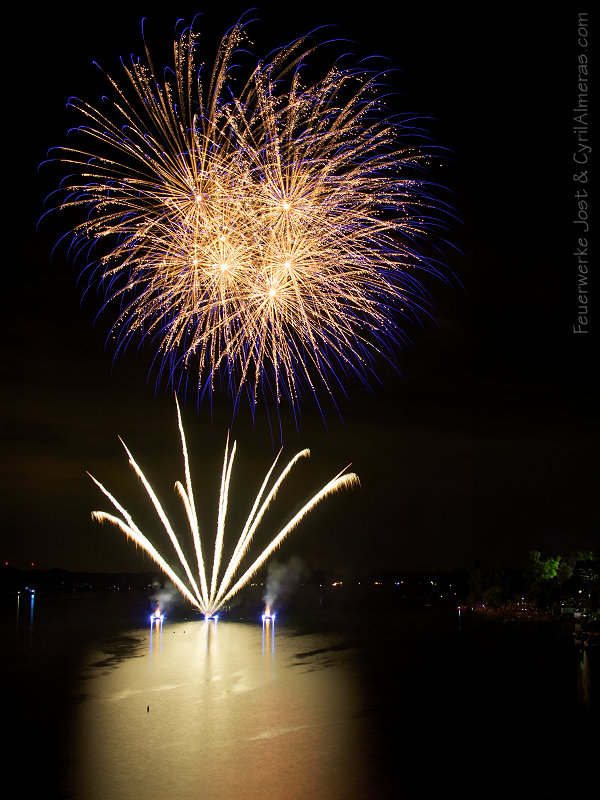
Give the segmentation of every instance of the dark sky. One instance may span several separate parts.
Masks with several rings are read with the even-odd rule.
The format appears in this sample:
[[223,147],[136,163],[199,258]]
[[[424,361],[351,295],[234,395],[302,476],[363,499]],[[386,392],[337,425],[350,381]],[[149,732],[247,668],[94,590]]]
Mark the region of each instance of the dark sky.
[[[346,4],[262,4],[252,30],[259,55],[321,24],[337,23],[336,35],[353,40],[358,54],[386,56],[393,67],[394,109],[426,115],[436,141],[453,152],[453,162],[441,177],[454,193],[452,202],[461,221],[447,234],[457,249],[447,251],[446,260],[459,279],[454,286],[432,283],[437,320],[408,330],[413,343],[397,360],[398,374],[384,364],[371,392],[351,383],[340,405],[342,419],[330,411],[326,426],[307,403],[298,434],[288,411],[281,412],[287,456],[307,446],[313,453],[279,499],[281,518],[350,461],[362,480],[361,490],[329,499],[285,544],[278,558],[300,555],[312,564],[333,568],[450,569],[493,558],[518,567],[530,548],[559,553],[598,544],[597,461],[597,329],[592,282],[586,335],[572,333],[578,316],[577,227],[573,155],[577,149],[572,110],[577,98],[577,58],[582,52],[573,5],[502,4],[484,15],[459,5],[365,3],[359,15]],[[173,396],[146,379],[152,354],[146,350],[114,363],[104,341],[111,319],[94,320],[98,298],[83,302],[64,248],[49,256],[60,229],[55,221],[36,226],[45,195],[55,187],[56,172],[37,168],[51,146],[65,143],[67,129],[77,121],[64,108],[70,94],[95,102],[104,88],[92,59],[118,75],[118,56],[141,51],[140,19],[148,16],[148,39],[167,55],[176,18],[192,19],[198,5],[107,2],[74,12],[49,6],[27,18],[17,9],[5,71],[5,179],[10,207],[6,213],[2,352],[3,364],[2,532],[0,557],[11,564],[105,571],[146,568],[148,564],[118,530],[91,522],[90,510],[110,508],[85,474],[87,468],[154,529],[158,527],[116,436],[122,435],[169,509],[178,508],[171,486],[183,477]],[[193,391],[185,401],[184,418],[204,535],[212,534],[224,441],[232,417],[226,397],[197,409]],[[238,449],[230,502],[232,525],[241,518],[272,459],[274,446],[264,412],[253,423],[245,407],[234,423]],[[208,50],[247,6],[232,4],[205,12]]]

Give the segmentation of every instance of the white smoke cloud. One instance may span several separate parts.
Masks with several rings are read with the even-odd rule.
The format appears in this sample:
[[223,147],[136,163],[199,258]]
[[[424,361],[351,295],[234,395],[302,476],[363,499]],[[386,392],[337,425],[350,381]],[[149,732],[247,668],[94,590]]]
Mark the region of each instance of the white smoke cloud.
[[181,604],[180,594],[173,583],[167,580],[162,586],[158,581],[154,581],[152,587],[150,599],[153,612],[158,608],[163,615],[169,610]]
[[306,572],[306,568],[300,557],[294,556],[285,563],[274,561],[269,563],[263,598],[266,605],[274,611],[288,600],[297,589]]

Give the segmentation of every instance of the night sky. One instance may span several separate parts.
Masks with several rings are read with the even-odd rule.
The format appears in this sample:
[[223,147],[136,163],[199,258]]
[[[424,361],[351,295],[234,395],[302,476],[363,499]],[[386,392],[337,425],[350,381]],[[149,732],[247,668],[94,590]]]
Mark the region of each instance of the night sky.
[[[435,177],[451,188],[458,221],[448,233],[447,264],[457,277],[453,284],[429,283],[436,305],[435,320],[407,329],[413,343],[398,357],[397,372],[383,363],[370,392],[356,382],[324,422],[308,402],[297,430],[287,407],[281,411],[286,455],[308,446],[312,453],[277,501],[282,520],[349,461],[361,479],[362,489],[327,500],[285,543],[277,558],[299,555],[311,565],[331,569],[451,569],[493,559],[518,567],[531,547],[549,553],[594,547],[598,542],[597,461],[597,329],[592,278],[586,334],[573,334],[578,315],[577,226],[573,154],[578,150],[572,111],[577,97],[578,36],[576,11],[570,2],[554,8],[507,3],[484,15],[458,5],[367,3],[358,15],[345,3],[261,4],[251,30],[259,55],[327,22],[360,55],[380,54],[391,60],[394,111],[425,115],[435,141],[452,152],[452,163]],[[56,186],[57,170],[39,166],[50,147],[66,143],[66,132],[78,119],[64,108],[70,94],[96,103],[105,86],[92,60],[118,76],[118,57],[142,51],[140,19],[148,16],[147,34],[158,62],[169,54],[175,20],[205,10],[207,61],[211,62],[217,40],[247,6],[234,3],[202,9],[199,5],[107,2],[73,12],[49,6],[27,18],[17,9],[6,67],[4,178],[9,208],[5,209],[2,334],[2,560],[17,566],[99,571],[146,570],[150,564],[116,529],[91,522],[91,509],[112,510],[84,472],[89,470],[153,531],[160,528],[117,439],[121,434],[170,511],[179,507],[171,487],[183,475],[173,394],[147,377],[153,353],[147,348],[115,362],[105,340],[112,317],[94,319],[100,303],[94,294],[82,302],[77,272],[62,246],[51,259],[52,246],[64,231],[58,216],[36,228],[45,196]],[[225,395],[197,408],[194,390],[182,402],[201,526],[212,542],[225,436],[232,420],[230,403]],[[238,447],[230,500],[231,527],[244,516],[280,442],[261,408],[253,422],[245,406],[232,426]]]

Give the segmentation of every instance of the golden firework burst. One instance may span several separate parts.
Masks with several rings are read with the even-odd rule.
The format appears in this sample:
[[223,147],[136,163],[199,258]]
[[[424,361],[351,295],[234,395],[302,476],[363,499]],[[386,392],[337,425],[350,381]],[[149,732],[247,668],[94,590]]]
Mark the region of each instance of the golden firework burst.
[[331,394],[351,372],[366,380],[381,353],[388,354],[402,340],[401,317],[422,312],[427,296],[416,276],[416,270],[435,271],[417,246],[429,229],[436,205],[426,184],[413,170],[427,155],[416,148],[397,145],[403,127],[386,119],[380,95],[379,74],[334,65],[317,81],[305,82],[303,68],[314,49],[304,37],[253,66],[245,83],[231,77],[232,59],[246,35],[241,21],[222,39],[212,72],[206,82],[197,66],[198,34],[190,27],[174,42],[174,66],[169,78],[159,80],[146,46],[145,59],[133,58],[124,68],[127,79],[121,84],[109,76],[113,97],[105,111],[77,99],[70,103],[86,120],[78,129],[83,147],[61,148],[58,158],[73,169],[59,207],[87,208],[86,218],[73,230],[77,243],[87,246],[92,272],[106,288],[106,306],[118,309],[113,329],[117,352],[135,340],[150,340],[158,356],[159,370],[174,380],[181,370],[197,369],[199,391],[212,390],[217,379],[224,376],[236,402],[245,389],[253,407],[262,395],[288,399],[296,407],[303,392]]

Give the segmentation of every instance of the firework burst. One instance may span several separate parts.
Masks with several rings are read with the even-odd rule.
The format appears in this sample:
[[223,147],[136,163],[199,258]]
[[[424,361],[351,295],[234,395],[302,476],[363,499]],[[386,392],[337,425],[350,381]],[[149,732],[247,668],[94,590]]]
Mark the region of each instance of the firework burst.
[[141,531],[129,513],[98,480],[89,475],[119,513],[120,517],[101,511],[92,512],[93,519],[114,524],[146,552],[172,581],[185,598],[207,616],[212,616],[247,584],[274,551],[300,522],[322,499],[335,492],[358,484],[358,476],[343,470],[325,485],[293,516],[238,578],[258,526],[282,484],[298,461],[311,455],[309,450],[304,450],[295,455],[268,489],[271,477],[279,460],[280,452],[267,473],[226,567],[222,569],[225,535],[225,526],[229,496],[229,486],[237,443],[229,450],[229,436],[225,449],[218,509],[217,524],[210,576],[207,570],[207,558],[202,545],[191,480],[186,442],[178,403],[177,410],[184,462],[185,485],[177,481],[174,488],[182,501],[189,525],[196,562],[191,566],[180,541],[156,494],[125,444],[123,444],[131,466],[145,489],[170,540],[180,566],[180,574]]
[[134,341],[151,341],[159,376],[166,373],[173,385],[192,374],[201,394],[225,382],[236,406],[244,392],[253,408],[260,398],[286,399],[296,409],[303,393],[332,396],[349,374],[367,381],[381,355],[389,357],[403,338],[400,320],[407,316],[419,316],[427,305],[427,295],[416,276],[419,271],[436,271],[422,252],[422,239],[431,229],[440,206],[416,171],[428,157],[416,147],[397,145],[403,134],[414,136],[410,128],[385,117],[378,75],[363,69],[331,67],[320,80],[304,82],[305,66],[314,49],[303,37],[250,68],[246,82],[231,68],[246,34],[240,22],[223,38],[208,80],[198,68],[198,35],[191,26],[174,43],[174,69],[161,81],[146,46],[145,58],[122,64],[126,76],[120,83],[108,76],[112,94],[103,111],[75,98],[69,102],[85,120],[77,130],[82,146],[61,148],[57,159],[69,165],[72,174],[63,182],[56,207],[86,209],[85,218],[73,229],[75,251],[83,253],[92,277],[104,286],[107,306],[116,317],[112,331],[118,353]]

